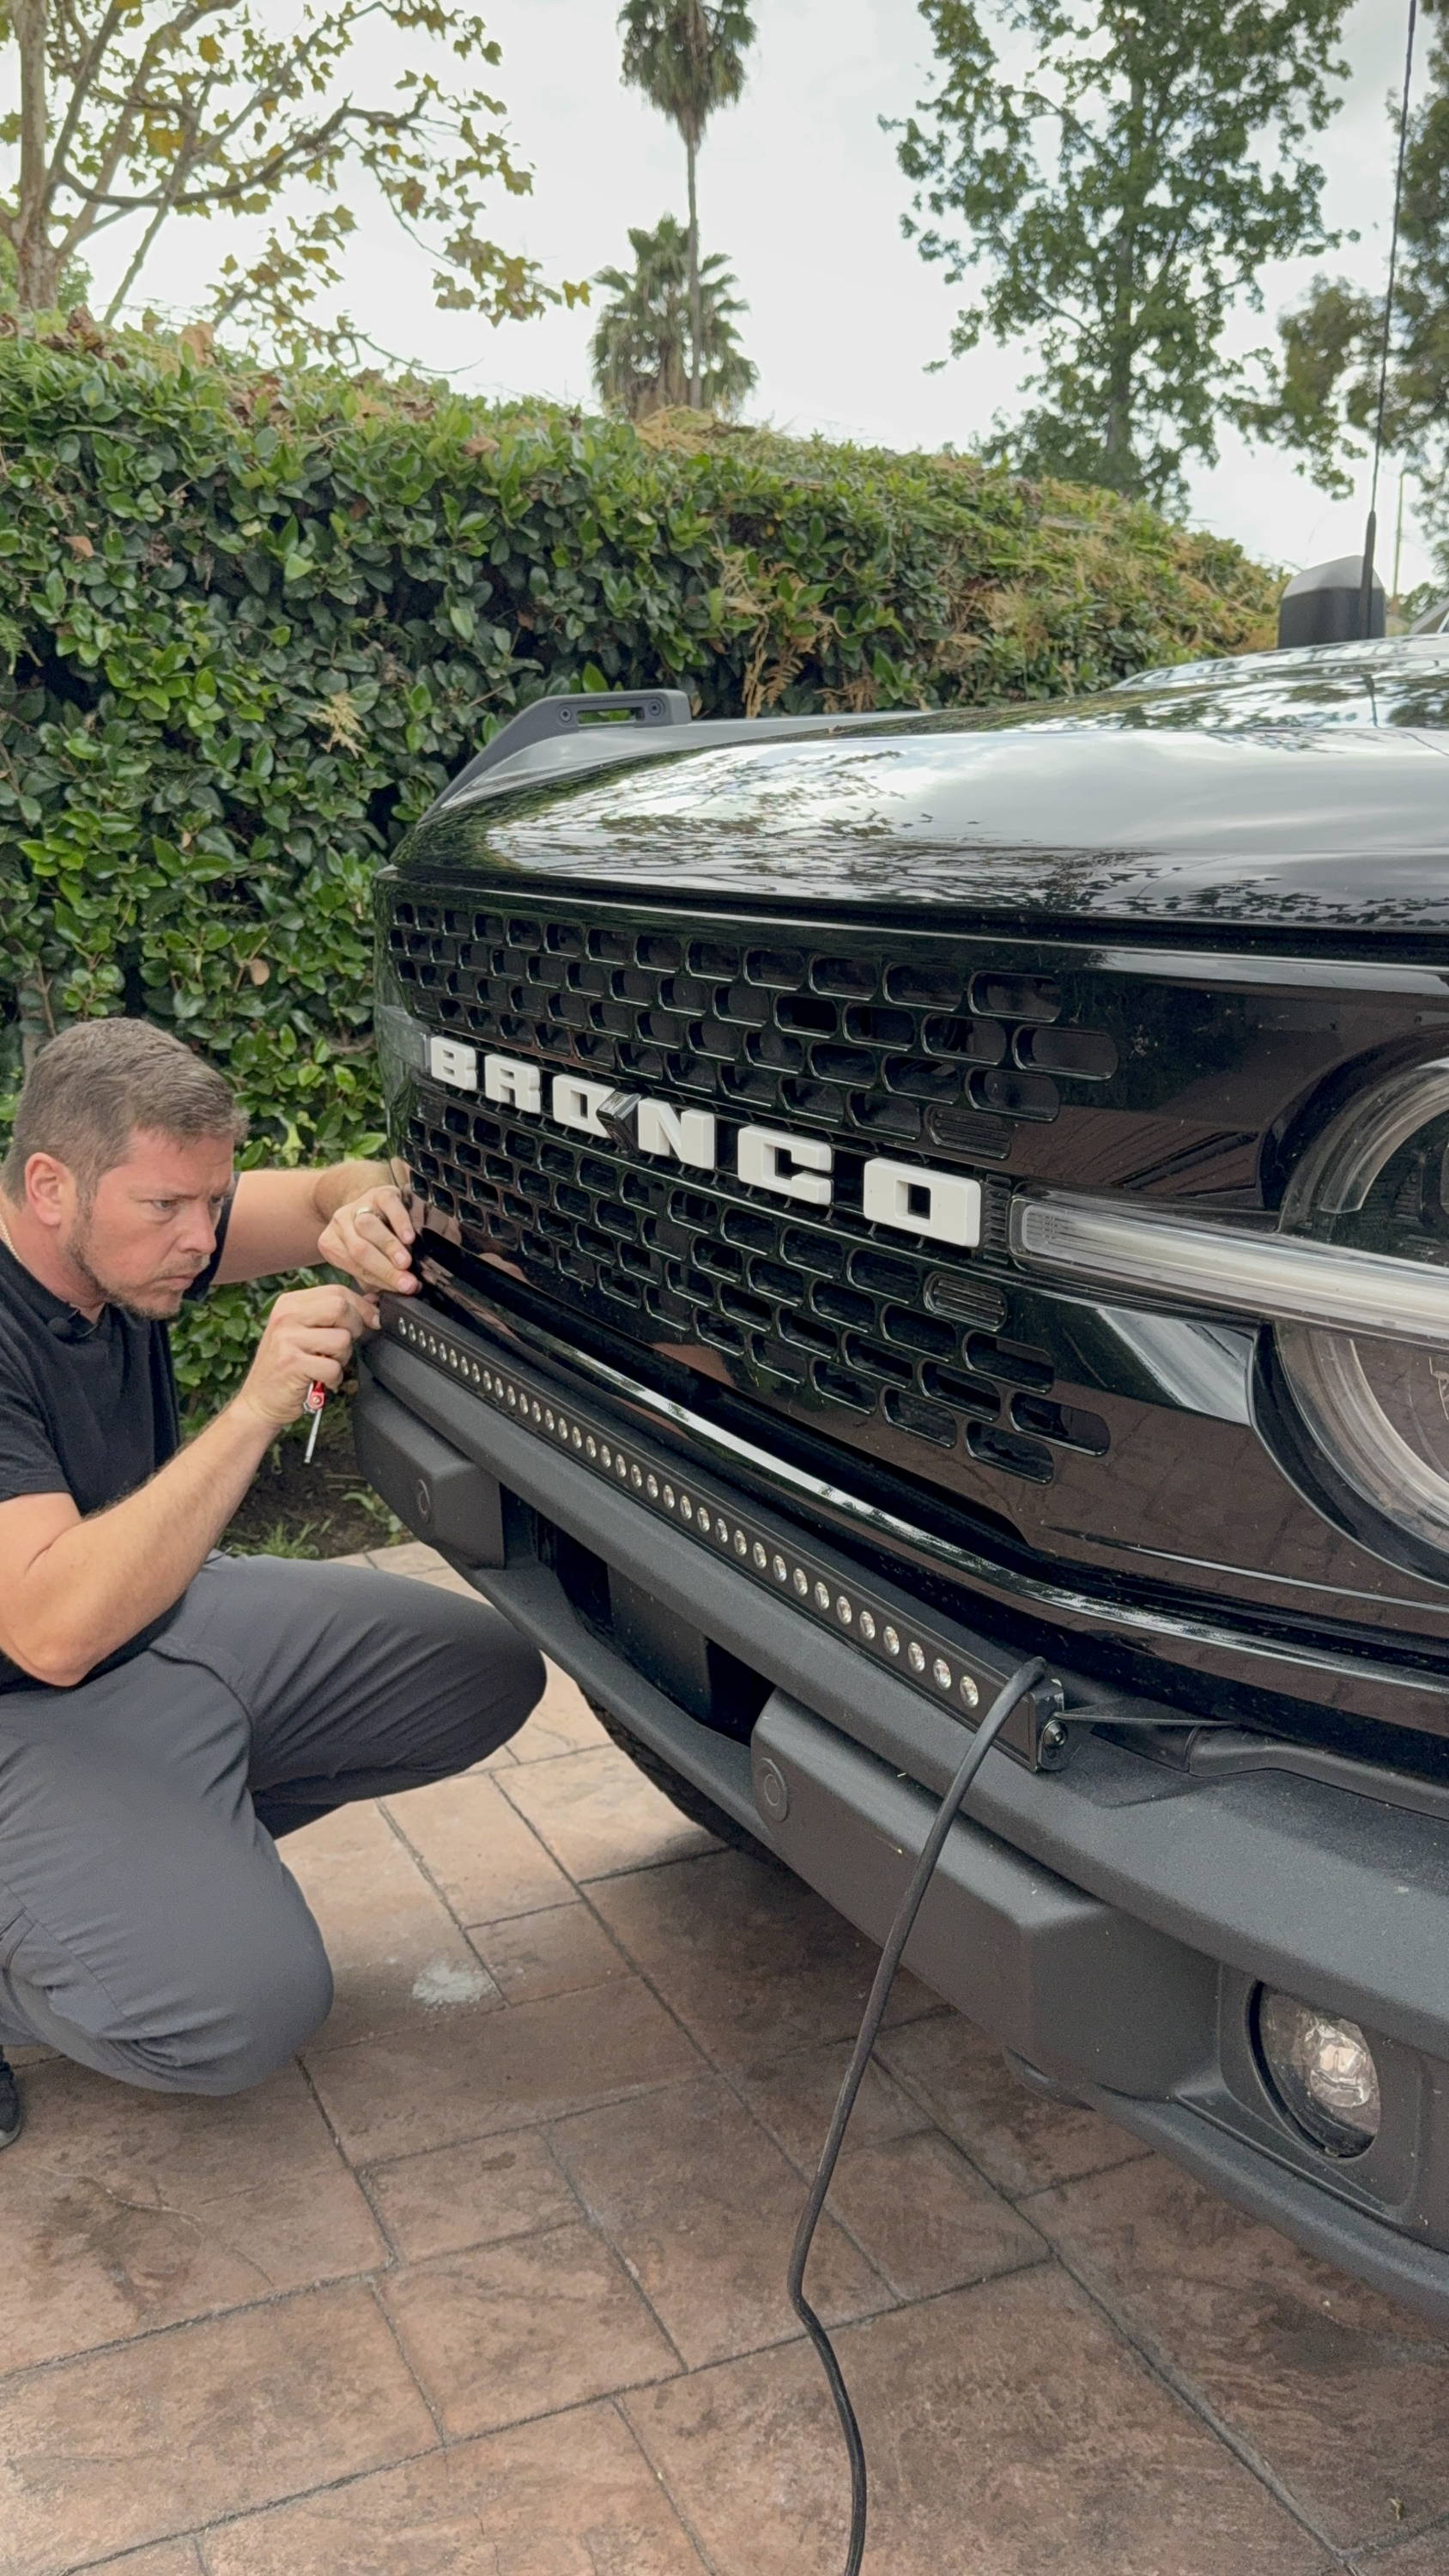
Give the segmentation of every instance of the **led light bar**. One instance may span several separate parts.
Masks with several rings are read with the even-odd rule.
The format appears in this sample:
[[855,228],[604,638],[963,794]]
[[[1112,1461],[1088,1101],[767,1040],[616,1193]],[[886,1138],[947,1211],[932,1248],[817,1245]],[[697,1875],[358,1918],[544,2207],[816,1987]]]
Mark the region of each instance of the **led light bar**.
[[[688,1473],[668,1472],[659,1458],[620,1436],[586,1408],[558,1400],[516,1366],[502,1366],[481,1342],[439,1323],[433,1315],[410,1309],[387,1318],[385,1333],[456,1379],[500,1412],[574,1456],[578,1463],[676,1526],[765,1588],[785,1594],[799,1613],[842,1636],[924,1694],[968,1717],[995,1694],[1003,1675],[902,1602],[843,1574],[840,1567],[746,1508],[726,1508],[727,1496]],[[1054,1676],[1037,1687],[1001,1741],[1033,1767],[1053,1768],[1065,1753],[1064,1731],[1057,1719],[1065,1695]]]
[[1177,1305],[1221,1308],[1348,1333],[1436,1347],[1449,1346],[1449,1270],[1281,1234],[1260,1234],[1172,1217],[1066,1193],[1016,1202],[1011,1217],[1011,1249],[1022,1263],[1087,1282],[1168,1297]]

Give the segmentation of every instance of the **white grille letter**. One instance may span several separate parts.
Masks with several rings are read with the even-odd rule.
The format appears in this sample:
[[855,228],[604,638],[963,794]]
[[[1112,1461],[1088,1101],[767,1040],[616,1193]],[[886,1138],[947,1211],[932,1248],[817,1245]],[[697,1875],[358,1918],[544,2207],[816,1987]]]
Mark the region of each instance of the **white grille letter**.
[[716,1141],[717,1123],[714,1114],[693,1108],[678,1109],[650,1097],[640,1101],[636,1124],[637,1143],[642,1151],[655,1155],[670,1155],[680,1162],[707,1170],[715,1169],[717,1159]]
[[445,1037],[435,1035],[430,1038],[428,1048],[428,1065],[431,1076],[436,1080],[456,1088],[472,1091],[477,1090],[477,1053],[471,1045]]
[[528,1114],[539,1114],[542,1106],[541,1077],[538,1068],[521,1061],[490,1053],[484,1057],[484,1092],[488,1099]]
[[881,1157],[866,1162],[863,1173],[863,1212],[868,1219],[938,1241],[969,1248],[980,1244],[982,1193],[979,1181],[934,1172]]
[[551,1114],[558,1123],[594,1136],[607,1137],[607,1131],[598,1120],[598,1105],[611,1096],[614,1086],[568,1075],[554,1076],[551,1089]]
[[738,1133],[737,1164],[739,1179],[784,1196],[822,1206],[830,1204],[833,1192],[828,1175],[833,1167],[833,1148],[822,1140],[796,1137],[763,1127],[747,1126]]

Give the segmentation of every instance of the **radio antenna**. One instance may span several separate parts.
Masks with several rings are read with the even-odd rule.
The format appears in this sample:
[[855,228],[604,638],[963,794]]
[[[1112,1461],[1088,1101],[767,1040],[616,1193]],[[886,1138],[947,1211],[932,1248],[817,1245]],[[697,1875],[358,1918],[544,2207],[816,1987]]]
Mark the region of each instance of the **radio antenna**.
[[1407,47],[1401,107],[1388,276],[1379,367],[1370,499],[1362,562],[1359,622],[1360,638],[1369,638],[1377,535],[1377,500],[1384,436],[1393,315],[1419,0],[1409,0]]

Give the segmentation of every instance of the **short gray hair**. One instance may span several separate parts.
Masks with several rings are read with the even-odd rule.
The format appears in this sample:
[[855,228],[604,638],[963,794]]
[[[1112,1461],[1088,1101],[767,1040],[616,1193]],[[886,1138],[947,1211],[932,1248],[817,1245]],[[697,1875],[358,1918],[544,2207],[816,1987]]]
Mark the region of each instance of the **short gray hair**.
[[244,1139],[248,1124],[223,1076],[169,1031],[138,1018],[111,1018],[77,1022],[41,1047],[23,1084],[0,1182],[13,1200],[20,1197],[26,1163],[36,1152],[50,1155],[74,1173],[84,1198],[92,1196],[101,1177],[125,1159],[131,1138],[145,1131],[183,1142],[224,1135],[234,1146]]

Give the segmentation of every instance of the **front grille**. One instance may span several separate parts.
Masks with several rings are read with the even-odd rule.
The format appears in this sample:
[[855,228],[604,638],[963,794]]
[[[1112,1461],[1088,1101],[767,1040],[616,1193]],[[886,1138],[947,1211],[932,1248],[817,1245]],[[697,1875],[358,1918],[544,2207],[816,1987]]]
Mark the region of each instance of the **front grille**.
[[[1003,1335],[1000,1291],[935,1269],[929,1260],[880,1249],[862,1219],[818,1227],[711,1187],[680,1183],[488,1114],[428,1098],[408,1124],[407,1157],[433,1205],[456,1220],[465,1249],[500,1253],[535,1277],[552,1270],[556,1289],[639,1341],[706,1345],[755,1391],[871,1420],[903,1439],[1038,1482],[1050,1482],[1058,1448],[1097,1456],[1107,1449],[1107,1428],[1097,1415],[1052,1401],[1053,1369],[1046,1353]],[[963,1329],[958,1317],[971,1303],[979,1320]]]
[[635,1341],[664,1348],[784,1410],[826,1420],[833,1435],[976,1494],[995,1476],[1046,1486],[1064,1457],[1100,1457],[1109,1441],[1100,1416],[1056,1399],[1052,1358],[1016,1329],[1002,1287],[966,1262],[866,1220],[858,1177],[869,1155],[927,1149],[937,1164],[985,1161],[983,1249],[1004,1253],[1008,1190],[990,1171],[1018,1121],[1055,1118],[1063,1085],[1102,1086],[1117,1065],[1114,1038],[1075,1019],[1067,981],[963,970],[942,940],[908,958],[881,956],[878,938],[816,946],[542,915],[463,912],[404,894],[385,929],[392,966],[412,1016],[469,1043],[564,1071],[706,1102],[724,1126],[772,1120],[832,1137],[837,1197],[825,1223],[723,1171],[700,1175],[643,1160],[417,1079],[404,1143],[411,1168],[468,1253],[501,1256],[531,1283]]
[[1069,983],[1045,976],[974,973],[953,962],[943,942],[929,961],[882,956],[880,939],[820,947],[496,912],[475,913],[404,898],[397,902],[387,935],[395,972],[435,1024],[501,1049],[538,1055],[591,1077],[660,1085],[751,1119],[770,1118],[856,1137],[867,1151],[915,1145],[994,1159],[1005,1154],[1016,1122],[1053,1122],[1067,1096],[1090,1096],[1117,1071],[1118,1047],[1110,1032],[1079,1024]]

